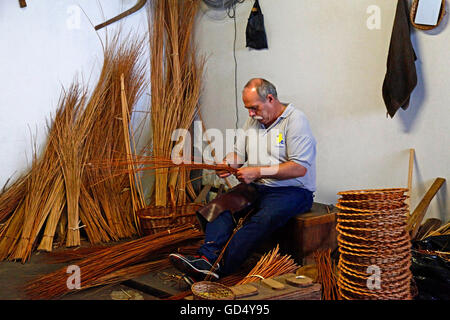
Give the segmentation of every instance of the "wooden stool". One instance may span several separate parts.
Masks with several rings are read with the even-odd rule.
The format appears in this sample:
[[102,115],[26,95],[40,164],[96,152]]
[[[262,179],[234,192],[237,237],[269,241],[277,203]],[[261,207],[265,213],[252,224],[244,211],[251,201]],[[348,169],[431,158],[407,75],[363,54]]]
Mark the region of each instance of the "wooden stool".
[[258,252],[266,252],[270,250],[278,243],[282,254],[290,254],[299,264],[304,265],[314,263],[313,253],[317,250],[330,248],[333,252],[337,247],[336,214],[337,210],[334,206],[314,202],[310,212],[300,214],[291,219],[286,225],[275,232],[263,244],[258,250]]

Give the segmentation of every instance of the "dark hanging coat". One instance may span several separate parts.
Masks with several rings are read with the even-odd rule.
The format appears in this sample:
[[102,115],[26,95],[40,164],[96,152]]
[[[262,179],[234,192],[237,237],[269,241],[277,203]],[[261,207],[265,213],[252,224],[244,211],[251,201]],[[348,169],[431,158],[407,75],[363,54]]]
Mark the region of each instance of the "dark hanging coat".
[[400,107],[405,110],[409,107],[410,96],[417,83],[417,77],[415,65],[416,56],[410,38],[410,26],[408,9],[406,0],[398,0],[390,44],[387,62],[387,69],[383,85],[382,92],[387,111],[391,118],[392,118]]

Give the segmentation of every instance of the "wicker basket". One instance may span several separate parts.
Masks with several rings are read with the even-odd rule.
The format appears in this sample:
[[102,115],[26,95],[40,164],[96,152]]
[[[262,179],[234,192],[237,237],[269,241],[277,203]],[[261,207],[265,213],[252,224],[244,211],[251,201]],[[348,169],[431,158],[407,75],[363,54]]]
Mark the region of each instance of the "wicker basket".
[[[338,266],[339,272],[338,286],[342,297],[346,299],[370,300],[377,299],[412,299],[410,285],[412,277],[410,269],[411,261],[411,243],[409,235],[406,231],[408,207],[404,201],[408,197],[403,194],[408,190],[403,188],[391,188],[389,189],[353,190],[338,193],[341,197],[335,206],[340,210],[337,214],[337,223],[336,228],[339,233],[337,240],[340,254]],[[366,269],[370,266],[377,266],[381,269],[380,280],[380,288],[370,289],[367,282],[373,274],[368,274]]]
[[190,203],[185,205],[173,207],[172,206],[166,207],[162,207],[150,206],[138,211],[137,214],[143,233],[147,235],[153,234],[167,229],[186,224],[191,224],[198,225],[198,221],[195,212],[203,206],[200,204]]
[[201,281],[195,283],[191,286],[191,290],[193,294],[195,300],[235,300],[235,295],[232,290],[228,287],[219,283],[212,282],[208,281]]
[[423,30],[430,30],[436,28],[441,22],[443,18],[446,13],[445,6],[445,0],[442,0],[441,7],[438,20],[436,25],[430,25],[416,24],[414,21],[416,16],[418,5],[418,1],[420,0],[413,0],[411,7],[410,14],[410,21],[413,27]]

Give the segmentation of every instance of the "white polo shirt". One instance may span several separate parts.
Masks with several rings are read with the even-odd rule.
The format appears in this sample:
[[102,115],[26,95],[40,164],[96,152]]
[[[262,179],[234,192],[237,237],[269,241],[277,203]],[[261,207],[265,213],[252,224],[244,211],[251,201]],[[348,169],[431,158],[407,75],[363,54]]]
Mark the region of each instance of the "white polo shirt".
[[256,181],[254,183],[277,187],[286,186],[298,186],[314,192],[316,189],[316,166],[315,162],[316,154],[316,141],[312,133],[308,120],[303,112],[295,108],[292,104],[288,104],[285,110],[270,127],[267,128],[256,120],[249,117],[242,129],[238,131],[234,150],[241,159],[245,159],[245,165],[250,166],[272,166],[283,163],[288,161],[292,161],[303,166],[307,169],[305,176],[291,179],[282,180],[265,178]]

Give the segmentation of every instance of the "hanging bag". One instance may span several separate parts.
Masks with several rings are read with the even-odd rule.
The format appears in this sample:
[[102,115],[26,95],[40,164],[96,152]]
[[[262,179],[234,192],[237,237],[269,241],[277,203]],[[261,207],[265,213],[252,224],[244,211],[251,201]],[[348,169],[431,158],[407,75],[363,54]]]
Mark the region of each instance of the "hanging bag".
[[255,49],[268,49],[266,34],[264,24],[264,18],[258,0],[256,0],[250,14],[246,30],[246,46]]

